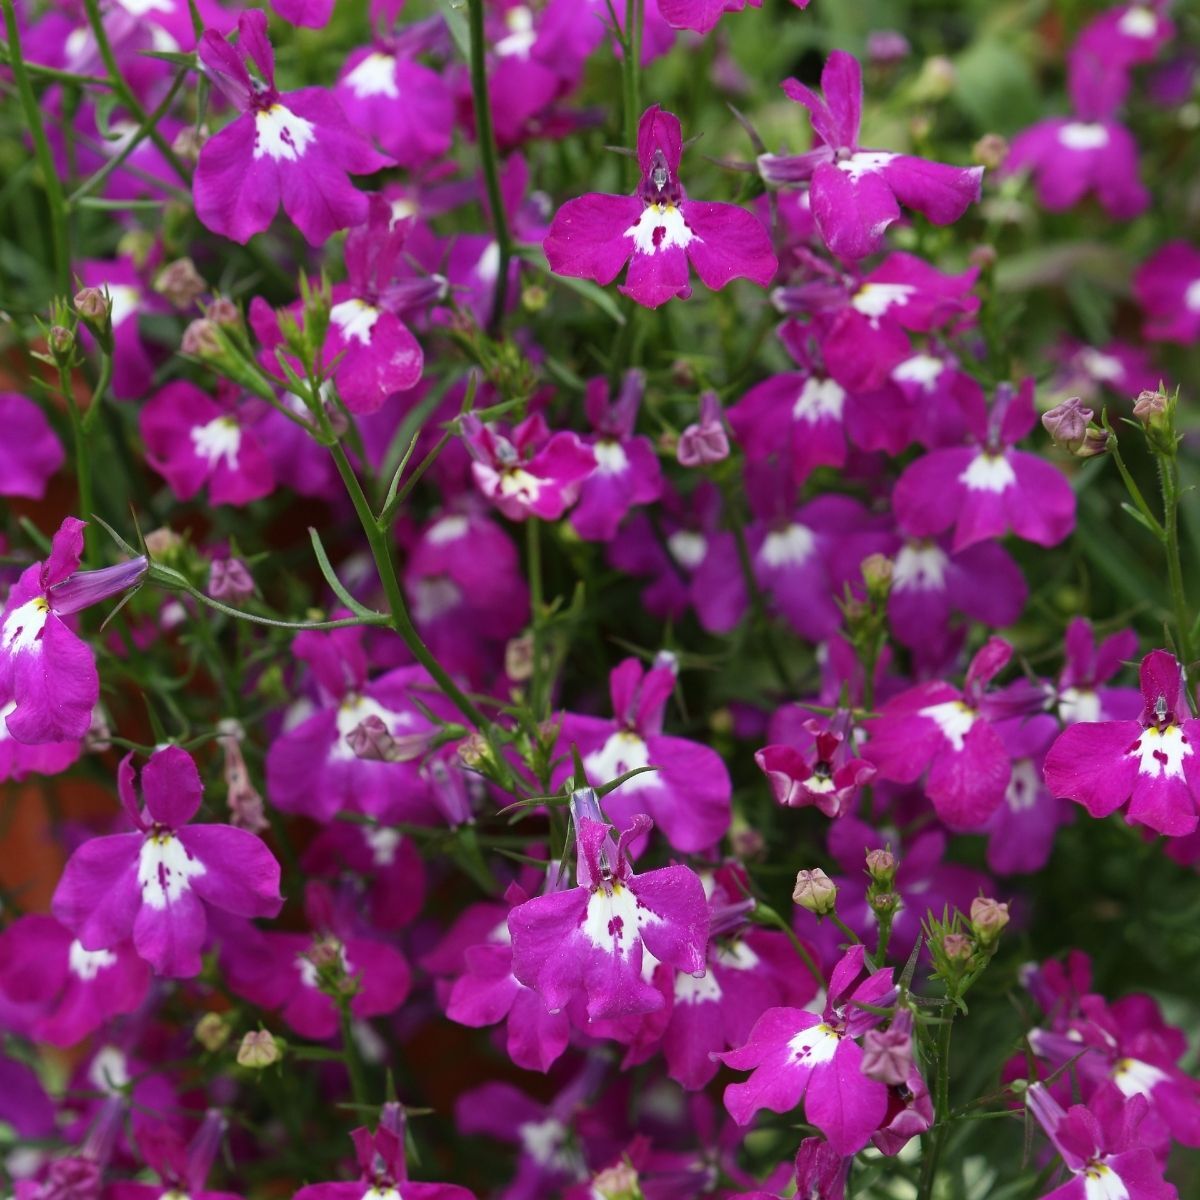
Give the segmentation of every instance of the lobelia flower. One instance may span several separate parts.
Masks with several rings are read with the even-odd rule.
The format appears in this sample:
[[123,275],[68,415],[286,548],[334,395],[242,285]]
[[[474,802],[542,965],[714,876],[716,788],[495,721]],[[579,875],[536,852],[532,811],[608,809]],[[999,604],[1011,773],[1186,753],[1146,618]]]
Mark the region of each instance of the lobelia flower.
[[186,1196],[191,1200],[242,1200],[236,1193],[212,1191],[205,1183],[229,1123],[217,1109],[210,1109],[189,1143],[171,1126],[161,1122],[147,1122],[137,1134],[138,1148],[146,1165],[152,1167],[161,1180],[160,1184],[120,1181],[113,1182],[107,1193],[115,1200],[159,1200],[164,1196]]
[[[114,260],[86,260],[75,265],[75,270],[85,287],[100,289],[109,296],[113,344],[112,395],[116,400],[130,400],[141,397],[153,383],[154,363],[150,349],[140,334],[139,315],[169,312],[169,306],[149,288],[131,257],[122,257]],[[92,345],[94,340],[85,325],[79,333],[85,345]]]
[[1097,644],[1093,627],[1086,618],[1074,617],[1067,626],[1064,647],[1064,665],[1056,686],[1049,689],[1051,705],[1065,726],[1076,722],[1136,718],[1142,710],[1141,692],[1130,687],[1102,687],[1135,655],[1138,644],[1136,633],[1131,629],[1120,630]]
[[1139,267],[1134,277],[1134,293],[1145,316],[1143,335],[1151,340],[1190,344],[1200,339],[1200,250],[1183,241],[1173,241],[1164,245]]
[[578,748],[589,784],[599,787],[640,766],[657,768],[634,776],[606,796],[605,805],[611,820],[627,828],[639,813],[646,813],[675,850],[689,854],[714,847],[729,827],[732,783],[724,763],[717,753],[700,743],[662,733],[665,707],[676,684],[674,665],[656,664],[646,671],[636,658],[626,658],[611,671],[609,683],[614,718],[601,718],[565,713],[559,726],[558,753],[567,754],[567,763],[554,775],[555,784],[567,778],[571,747]]
[[281,1019],[300,1036],[317,1041],[332,1038],[339,1028],[339,1006],[332,993],[337,991],[349,997],[349,1011],[358,1021],[394,1012],[408,996],[412,975],[400,950],[380,938],[361,934],[347,903],[337,903],[326,885],[310,880],[305,889],[305,913],[312,931],[308,934],[261,931],[247,925],[222,938],[222,963],[232,990],[255,1005],[278,1012]]
[[1061,346],[1061,368],[1055,383],[1060,392],[1078,395],[1089,403],[1103,403],[1103,391],[1125,400],[1145,390],[1155,390],[1161,377],[1144,348],[1119,340],[1109,341],[1100,348],[1066,339]]
[[118,770],[118,790],[125,813],[138,831],[94,838],[80,846],[69,860],[53,897],[53,915],[77,936],[85,951],[109,950],[132,938],[137,953],[163,975],[190,978],[201,971],[200,950],[206,938],[209,908],[248,918],[276,916],[281,907],[279,863],[256,835],[225,825],[189,825],[201,804],[202,784],[193,759],[177,746],[154,751],[140,775],[145,807],[140,809],[134,789],[135,772],[130,754],[123,759]]
[[585,411],[596,434],[586,439],[596,459],[596,469],[581,483],[578,501],[571,514],[571,525],[581,538],[592,541],[611,541],[630,507],[656,502],[662,491],[662,474],[653,444],[648,437],[635,435],[636,421],[645,386],[644,373],[635,369],[626,372],[616,399],[610,399],[607,381],[598,377],[588,381],[584,402]]
[[543,246],[552,271],[562,275],[592,279],[603,286],[611,283],[628,261],[630,268],[620,291],[645,307],[655,308],[674,297],[690,297],[689,262],[706,286],[718,291],[735,278],[747,278],[765,287],[775,275],[777,265],[769,234],[755,215],[731,204],[688,200],[677,175],[683,148],[679,119],[654,105],[643,114],[638,127],[637,156],[642,178],[635,196],[589,194],[567,202],[557,211]]
[[[449,719],[450,711],[439,698],[424,667],[403,666],[369,680],[361,629],[345,629],[324,633],[305,631],[293,641],[293,655],[309,665],[320,691],[316,710],[280,734],[269,746],[266,762],[268,800],[283,811],[302,814],[327,823],[342,811],[418,823],[432,823],[436,810],[416,759],[423,755],[437,726],[422,713],[416,702]],[[388,737],[412,747],[412,754],[385,759],[371,751],[371,740],[360,727],[375,717]]]
[[1146,1100],[1138,1095],[1127,1099],[1114,1087],[1100,1090],[1088,1105],[1073,1105],[1065,1111],[1041,1082],[1032,1084],[1027,1091],[1027,1105],[1056,1149],[1073,1178],[1042,1196],[1044,1200],[1178,1200],[1177,1190],[1163,1179],[1163,1167],[1138,1137],[1138,1128],[1146,1113]]
[[815,807],[828,817],[837,818],[852,810],[862,788],[874,778],[876,771],[872,764],[852,754],[851,745],[844,734],[831,729],[823,729],[816,720],[808,719],[803,727],[810,740],[807,753],[793,745],[769,745],[755,752],[755,761],[769,781],[777,803],[787,807]]
[[477,488],[503,515],[514,521],[524,520],[531,516],[556,521],[578,498],[582,484],[597,466],[596,453],[572,432],[560,431],[551,436],[544,417],[539,413],[532,414],[513,429],[511,439],[491,424],[484,424],[471,412],[460,421],[463,440],[473,460],[471,470]]
[[870,737],[863,753],[875,764],[882,779],[912,784],[928,771],[924,789],[942,821],[955,830],[979,828],[1003,802],[1011,774],[1010,759],[991,721],[998,716],[1009,715],[1000,701],[988,698],[985,689],[1011,658],[1012,646],[993,636],[970,661],[963,691],[946,682],[938,681],[919,684],[889,699],[882,707],[879,716],[862,722]]
[[956,553],[986,539],[1001,537],[1010,530],[1020,538],[1044,546],[1054,546],[1068,536],[1075,524],[1075,495],[1066,477],[1056,468],[1035,455],[1011,448],[1031,431],[1036,421],[1033,381],[1027,378],[1017,390],[1001,383],[989,412],[981,403],[970,407],[966,414],[975,445],[931,450],[906,468],[894,488],[893,505],[901,531],[912,537],[932,537],[953,526],[952,550]]
[[886,229],[901,217],[901,205],[921,213],[938,226],[956,222],[980,196],[983,167],[961,168],[891,152],[861,148],[858,142],[863,96],[861,66],[851,54],[834,50],[826,61],[821,78],[822,98],[793,78],[781,85],[789,98],[808,109],[817,143],[814,149],[796,157],[760,155],[759,168],[767,183],[788,185],[808,182],[813,215],[825,245],[839,258],[856,261],[880,250]]
[[701,880],[691,869],[677,864],[635,875],[626,855],[628,841],[649,831],[650,819],[640,814],[614,845],[608,825],[603,822],[594,791],[574,793],[571,801],[576,833],[576,887],[532,898],[514,908],[507,919],[512,939],[512,971],[516,978],[539,993],[552,1013],[565,1008],[584,1009],[589,1019],[613,1018],[655,1011],[664,1005],[662,994],[645,980],[643,970],[645,954],[698,978],[704,975],[710,917]]
[[176,380],[163,387],[146,402],[139,415],[139,426],[146,449],[146,463],[165,478],[177,498],[189,501],[207,484],[210,503],[243,506],[270,494],[275,488],[274,472],[257,436],[239,404],[235,386],[222,382],[215,399],[187,380]]
[[845,1200],[845,1190],[854,1156],[839,1154],[825,1139],[809,1137],[801,1141],[795,1161],[797,1189],[796,1195],[811,1200]]
[[99,681],[92,649],[73,632],[63,618],[137,585],[149,566],[144,556],[94,571],[78,571],[83,550],[85,522],[67,516],[54,536],[48,558],[27,568],[12,587],[0,617],[0,704],[8,736],[29,745],[75,741],[87,734],[99,695]]
[[[784,312],[812,317],[825,370],[848,392],[871,392],[893,382],[905,383],[905,374],[920,382],[930,375],[941,375],[937,364],[914,358],[909,333],[924,333],[970,323],[979,307],[979,298],[971,293],[979,273],[975,267],[958,274],[944,273],[915,255],[896,251],[865,276],[838,273],[835,281],[824,280],[776,290],[773,296],[775,306]],[[878,404],[872,416],[875,421],[887,418]],[[891,378],[899,370],[899,381]],[[879,443],[890,448],[890,441]]]
[[749,1080],[727,1086],[724,1095],[726,1108],[738,1123],[745,1126],[759,1109],[786,1114],[803,1101],[805,1118],[823,1132],[831,1148],[846,1156],[862,1149],[888,1112],[888,1089],[862,1072],[863,1053],[856,1039],[880,1023],[882,1018],[858,1006],[861,1002],[879,1007],[888,1006],[895,994],[891,968],[875,971],[857,983],[864,969],[865,948],[857,944],[844,955],[830,973],[827,999],[822,1014],[785,1006],[769,1009],[756,1022],[744,1047],[717,1055],[720,1060],[737,1071],[752,1070]]
[[0,448],[0,496],[15,496],[40,499],[44,496],[49,478],[59,470],[65,460],[63,448],[41,408],[31,399],[16,392],[0,392],[0,426],[6,433]]
[[[672,28],[692,30],[705,35],[714,28],[723,14],[743,11],[746,7],[761,8],[763,0],[659,0],[658,5],[661,15]],[[802,10],[807,7],[809,0],[791,0],[793,5]]]
[[34,1005],[37,1012],[30,1031],[34,1040],[58,1046],[73,1046],[120,1014],[134,1012],[146,996],[150,976],[146,965],[127,941],[110,949],[89,951],[52,916],[28,915],[18,918],[0,934],[0,992],[16,1003]]
[[390,34],[378,30],[371,44],[353,51],[347,59],[333,91],[353,127],[363,130],[400,166],[412,171],[443,157],[452,145],[454,118],[454,98],[442,75],[417,61],[413,55],[425,48],[424,23]]
[[296,1191],[294,1200],[392,1200],[393,1196],[401,1200],[474,1200],[473,1193],[455,1184],[414,1182],[408,1180],[404,1140],[404,1115],[399,1105],[393,1102],[383,1105],[379,1127],[373,1135],[364,1127],[356,1128],[350,1135],[354,1143],[360,1174],[359,1181],[310,1184]]
[[1083,83],[1111,111],[1121,104],[1127,94],[1132,68],[1152,61],[1162,47],[1175,34],[1174,25],[1160,10],[1165,7],[1159,0],[1135,0],[1135,2],[1116,6],[1097,15],[1081,31],[1067,55],[1069,87],[1073,94]]
[[437,947],[423,957],[420,965],[438,979],[437,993],[449,1020],[475,1029],[505,1022],[504,1049],[515,1066],[546,1073],[565,1051],[571,1034],[567,1012],[550,1012],[541,996],[516,978],[512,971],[512,945],[507,922],[510,910],[529,899],[529,893],[521,883],[511,883],[504,895],[505,904],[487,903],[471,905],[461,913]]
[[[348,175],[376,172],[391,162],[349,123],[334,97],[319,86],[282,94],[275,87],[273,52],[266,33],[266,14],[254,9],[239,16],[237,50],[212,29],[200,39],[198,54],[203,68],[240,114],[202,146],[194,175],[193,193],[197,217],[209,229],[242,244],[269,227],[280,204],[311,245],[321,246],[335,230],[362,224],[367,219],[368,199],[351,184]],[[246,63],[252,62],[262,78],[252,78]]]
[[1200,721],[1191,716],[1181,666],[1169,652],[1156,649],[1143,658],[1139,674],[1144,709],[1138,720],[1083,721],[1067,726],[1046,756],[1045,780],[1054,795],[1079,802],[1095,817],[1106,817],[1128,803],[1126,820],[1171,837],[1190,835],[1197,827],[1200,802],[1200,758],[1195,751],[1200,742]]

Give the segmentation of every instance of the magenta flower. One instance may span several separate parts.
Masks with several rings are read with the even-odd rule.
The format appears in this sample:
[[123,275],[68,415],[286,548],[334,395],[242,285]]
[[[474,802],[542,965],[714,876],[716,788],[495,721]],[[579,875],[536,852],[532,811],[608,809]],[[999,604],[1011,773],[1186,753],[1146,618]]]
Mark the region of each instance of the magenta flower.
[[[105,291],[110,299],[113,343],[112,396],[120,401],[140,398],[153,383],[155,357],[147,341],[141,337],[139,316],[167,312],[169,307],[160,297],[151,291],[132,259],[124,257],[113,260],[86,260],[75,265],[82,284]],[[84,327],[80,335],[85,346],[93,346],[94,338]]]
[[323,28],[328,22],[334,8],[334,0],[271,0],[271,7],[278,16],[292,25],[316,29]]
[[9,737],[30,745],[76,741],[87,733],[99,694],[99,681],[92,650],[70,628],[62,618],[137,585],[147,570],[147,560],[143,557],[95,571],[79,571],[85,522],[68,516],[54,536],[48,558],[27,568],[10,590],[4,610],[0,614],[0,705]]
[[0,933],[0,993],[15,1003],[32,1005],[37,1013],[30,1032],[34,1040],[60,1046],[73,1046],[120,1014],[133,1012],[144,999],[149,985],[149,969],[128,942],[106,949],[89,951],[51,916],[29,915],[20,917]]
[[1183,241],[1173,241],[1164,245],[1139,268],[1134,277],[1134,293],[1145,315],[1144,334],[1148,339],[1189,344],[1200,339],[1200,250]]
[[890,968],[873,972],[856,984],[864,969],[865,948],[856,944],[837,964],[830,975],[827,1000],[821,1014],[788,1007],[769,1008],[756,1022],[744,1047],[717,1055],[730,1068],[753,1071],[748,1081],[729,1085],[724,1092],[726,1108],[739,1124],[746,1125],[760,1108],[786,1114],[803,1101],[805,1118],[824,1133],[832,1149],[845,1156],[861,1150],[888,1113],[888,1088],[862,1073],[863,1053],[856,1039],[881,1022],[880,1017],[858,1006],[860,1002],[881,1008],[889,1004],[895,995]]
[[1171,837],[1184,836],[1196,830],[1200,803],[1200,758],[1195,751],[1200,742],[1200,721],[1190,715],[1180,664],[1165,650],[1155,650],[1143,658],[1139,675],[1144,708],[1139,720],[1080,722],[1067,727],[1048,751],[1045,772],[1046,784],[1054,794],[1080,803],[1095,817],[1105,817],[1128,803],[1127,820]]
[[578,747],[589,783],[598,788],[639,767],[654,766],[655,770],[635,775],[606,797],[605,803],[610,819],[627,828],[639,813],[646,813],[662,831],[673,848],[685,853],[705,850],[716,845],[729,827],[732,784],[722,758],[707,745],[662,733],[665,706],[675,686],[676,674],[671,665],[656,665],[647,670],[633,657],[623,660],[610,674],[610,693],[614,717],[608,719],[565,713],[559,729],[558,750],[568,758],[554,779],[557,783],[569,773],[571,746]]
[[591,193],[567,202],[557,212],[543,246],[552,270],[559,274],[591,279],[602,285],[610,284],[628,261],[630,268],[620,291],[645,307],[656,308],[673,297],[686,298],[691,294],[689,261],[705,285],[717,291],[735,278],[746,278],[766,287],[778,267],[767,231],[755,215],[731,204],[688,200],[677,175],[683,148],[679,119],[655,105],[645,111],[639,124],[637,153],[642,179],[635,196],[617,196]]
[[769,184],[810,183],[811,207],[819,232],[831,252],[844,260],[858,260],[881,249],[886,229],[901,217],[901,206],[912,208],[939,226],[954,223],[980,196],[983,167],[961,168],[886,151],[863,149],[858,142],[863,96],[861,66],[851,54],[834,50],[823,68],[821,83],[823,98],[793,78],[781,85],[789,98],[809,109],[817,147],[798,157],[760,156],[760,170]]
[[626,374],[616,398],[610,398],[607,381],[598,378],[589,380],[584,400],[585,411],[596,434],[586,440],[596,458],[596,468],[581,484],[578,501],[570,517],[572,528],[587,541],[611,541],[624,517],[633,506],[652,503],[660,497],[662,489],[662,473],[653,444],[648,437],[635,435],[636,420],[646,384],[642,371],[630,370]]
[[[367,138],[347,120],[336,100],[322,87],[281,94],[275,87],[273,51],[266,35],[266,15],[257,9],[244,12],[238,20],[238,50],[211,29],[200,40],[198,56],[206,72],[239,112],[239,116],[202,146],[193,185],[197,218],[212,231],[242,243],[269,226],[280,204],[311,245],[322,245],[335,230],[362,224],[367,219],[367,197],[351,185],[348,175],[375,172],[391,161],[373,148]],[[246,63],[252,62],[262,78],[252,78]]]
[[541,413],[534,413],[512,431],[511,439],[493,425],[483,423],[472,413],[461,419],[462,438],[473,460],[472,472],[477,488],[509,520],[520,521],[532,516],[547,520],[556,520],[578,499],[582,483],[597,467],[596,453],[571,432],[561,431],[551,435]]
[[803,725],[810,742],[805,751],[793,745],[769,745],[755,752],[755,761],[766,776],[778,803],[788,807],[815,807],[828,817],[837,819],[853,809],[862,788],[876,775],[875,767],[864,759],[854,756],[843,734],[822,727],[811,718]]
[[953,526],[952,550],[956,553],[985,539],[1002,537],[1010,529],[1016,536],[1043,546],[1054,546],[1068,536],[1075,523],[1075,497],[1067,478],[1056,468],[1035,455],[1011,448],[1031,431],[1036,421],[1033,381],[1026,378],[1019,390],[1000,384],[990,412],[980,404],[971,406],[966,414],[975,446],[934,449],[912,463],[898,480],[892,497],[898,524],[908,536],[931,537]]
[[1109,113],[1121,104],[1129,88],[1132,68],[1152,61],[1175,32],[1173,23],[1160,11],[1166,6],[1161,0],[1135,0],[1135,2],[1110,8],[1094,17],[1081,31],[1068,54],[1068,87],[1073,97],[1085,91]]
[[1009,661],[1013,647],[998,638],[991,638],[970,662],[963,692],[945,681],[922,683],[893,697],[881,709],[880,716],[863,722],[870,736],[864,751],[884,779],[911,784],[928,771],[925,791],[942,821],[954,829],[973,829],[981,826],[1003,801],[1011,772],[1010,759],[988,716],[995,718],[1000,701],[990,702],[984,689]]
[[1130,629],[1120,630],[1097,644],[1092,624],[1086,618],[1076,617],[1069,622],[1065,636],[1064,665],[1056,687],[1051,690],[1053,706],[1064,726],[1081,721],[1135,719],[1142,711],[1141,691],[1132,688],[1103,686],[1136,654],[1138,643],[1136,634]]
[[251,833],[225,825],[189,825],[201,804],[202,784],[193,759],[179,747],[169,746],[152,754],[141,775],[145,808],[138,807],[131,754],[121,761],[117,785],[125,812],[138,831],[90,839],[77,849],[67,864],[52,901],[53,915],[75,934],[86,951],[110,950],[132,937],[137,953],[163,975],[190,978],[201,971],[200,950],[206,938],[209,907],[246,918],[276,916],[281,906],[279,864],[261,840]]
[[361,1177],[356,1182],[332,1182],[311,1184],[299,1189],[293,1200],[363,1200],[366,1196],[374,1200],[403,1196],[404,1200],[474,1200],[472,1193],[455,1184],[414,1182],[408,1180],[404,1141],[403,1115],[399,1105],[392,1103],[384,1106],[379,1128],[373,1136],[365,1127],[356,1128],[350,1135],[354,1143]]
[[178,499],[190,500],[207,484],[211,504],[245,505],[270,494],[275,488],[274,472],[260,443],[236,402],[236,391],[230,384],[221,388],[215,399],[187,380],[175,380],[150,397],[138,416],[148,464],[165,478]]
[[648,831],[651,821],[642,815],[613,843],[607,824],[583,813],[601,811],[591,790],[573,797],[577,849],[576,887],[536,897],[514,908],[507,919],[512,939],[512,971],[516,978],[539,993],[551,1012],[570,1007],[585,1007],[588,1019],[613,1018],[658,1010],[664,1003],[661,993],[646,981],[643,971],[647,955],[698,978],[704,976],[710,916],[699,876],[685,866],[674,865],[635,875],[626,855],[628,841]]
[[65,459],[63,448],[40,407],[26,396],[13,392],[0,392],[0,428],[5,429],[5,438],[0,447],[0,496],[18,496],[40,500],[44,495],[49,478],[60,469]]
[[174,1126],[151,1118],[144,1119],[137,1131],[138,1150],[146,1165],[152,1167],[161,1180],[159,1184],[118,1180],[111,1184],[108,1193],[115,1200],[156,1200],[165,1195],[189,1196],[189,1200],[242,1200],[236,1193],[214,1191],[206,1187],[206,1180],[227,1129],[228,1121],[218,1110],[210,1108],[190,1142],[185,1143],[183,1136]]
[[1064,1111],[1044,1085],[1034,1082],[1027,1091],[1027,1105],[1044,1130],[1072,1177],[1068,1182],[1045,1194],[1044,1200],[1178,1200],[1177,1190],[1163,1179],[1163,1166],[1139,1137],[1139,1127],[1145,1117],[1147,1105],[1144,1097],[1125,1098],[1115,1086],[1099,1091],[1088,1105],[1077,1104]]
[[[743,11],[746,7],[761,8],[763,0],[658,0],[659,12],[668,25],[675,29],[688,29],[705,35],[714,28],[723,14]],[[790,0],[796,8],[805,9],[810,0]]]

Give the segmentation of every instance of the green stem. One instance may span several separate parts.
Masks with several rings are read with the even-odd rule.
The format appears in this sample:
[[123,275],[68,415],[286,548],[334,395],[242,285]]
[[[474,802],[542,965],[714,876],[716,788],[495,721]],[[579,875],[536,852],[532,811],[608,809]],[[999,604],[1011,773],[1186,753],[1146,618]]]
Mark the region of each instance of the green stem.
[[[625,138],[627,149],[636,149],[638,125],[641,114],[640,74],[642,46],[643,0],[626,0],[624,36],[621,43],[623,58],[622,62]],[[631,191],[637,180],[637,159],[626,159],[626,175]]]
[[853,945],[860,944],[861,940],[857,933],[846,924],[835,911],[827,914],[828,918],[834,925],[848,940]]
[[949,1102],[950,1056],[952,1028],[955,1012],[953,1005],[947,1005],[943,1024],[939,1030],[936,1092],[934,1106],[935,1126],[925,1137],[925,1144],[922,1153],[921,1176],[917,1200],[932,1200],[938,1163],[952,1118]]
[[31,84],[29,74],[22,52],[18,24],[12,0],[0,0],[0,7],[8,36],[8,50],[12,72],[31,137],[47,200],[55,271],[55,287],[63,296],[71,293],[69,234],[63,192],[45,130],[39,105]]
[[190,178],[186,169],[169,143],[154,124],[148,123],[147,113],[128,85],[121,73],[104,26],[98,0],[84,0],[89,25],[96,40],[97,48],[108,75],[108,80],[120,101],[129,111],[134,120],[156,146],[172,169],[184,183],[190,184]]
[[1150,529],[1160,541],[1165,540],[1165,530],[1151,509],[1144,496],[1128,469],[1120,452],[1118,439],[1107,418],[1107,413],[1104,413],[1102,419],[1104,429],[1109,433],[1109,444],[1111,456],[1125,485],[1127,491],[1139,512],[1147,522]]
[[543,666],[543,619],[544,601],[541,558],[540,520],[535,517],[526,520],[527,548],[527,566],[529,578],[533,650],[533,663],[531,681],[531,703],[535,719],[540,721],[544,715],[542,707],[543,699],[550,692],[542,678]]
[[488,725],[487,718],[453,680],[425,644],[415,626],[408,611],[392,554],[389,535],[379,524],[372,513],[369,502],[341,444],[336,442],[330,448],[336,466],[367,538],[390,609],[390,624],[404,641],[415,658],[427,671],[445,695],[474,726],[483,731]]
[[1180,484],[1177,456],[1159,458],[1159,470],[1163,501],[1164,551],[1167,559],[1168,575],[1176,626],[1177,650],[1185,669],[1193,663],[1191,628],[1183,579],[1178,527]]
[[768,906],[758,904],[751,917],[759,923],[772,925],[786,935],[809,973],[820,988],[825,988],[827,982],[825,976],[792,927],[776,910]]
[[342,1057],[349,1076],[354,1103],[359,1106],[366,1106],[369,1102],[363,1063],[353,1036],[351,1014],[348,1000],[342,1000],[339,1004],[339,1011],[342,1046]]
[[[109,80],[104,77],[66,71],[27,61],[25,68],[30,75],[50,81],[78,87],[86,85],[109,87]],[[0,41],[0,65],[12,66],[14,61],[13,41]],[[16,51],[19,57],[19,44]]]
[[499,255],[493,302],[488,331],[494,336],[500,332],[506,307],[509,269],[512,252],[512,243],[499,182],[498,156],[487,84],[483,0],[469,0],[470,69],[477,138],[480,150],[488,199]]

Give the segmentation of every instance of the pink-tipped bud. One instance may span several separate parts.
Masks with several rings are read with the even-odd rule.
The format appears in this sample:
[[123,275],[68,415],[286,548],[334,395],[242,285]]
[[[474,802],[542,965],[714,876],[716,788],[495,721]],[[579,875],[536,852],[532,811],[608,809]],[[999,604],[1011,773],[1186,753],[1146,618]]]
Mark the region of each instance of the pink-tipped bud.
[[183,335],[180,348],[183,354],[200,359],[215,357],[221,354],[221,345],[217,335],[217,323],[208,318],[200,318],[191,322],[186,328]]
[[1084,406],[1079,397],[1071,397],[1042,414],[1042,424],[1053,441],[1055,445],[1074,454],[1087,442],[1090,425],[1094,416],[1093,410]]
[[185,310],[193,306],[198,298],[206,292],[208,286],[190,258],[185,256],[166,265],[158,274],[154,283],[155,290],[178,309]]
[[911,1032],[912,1017],[907,1011],[901,1008],[887,1030],[870,1030],[863,1038],[862,1074],[888,1086],[897,1087],[905,1083],[913,1067],[913,1046]]
[[975,162],[991,170],[995,170],[1002,166],[1008,156],[1010,147],[1006,138],[996,133],[986,133],[973,146],[973,158]]
[[281,1043],[266,1030],[257,1030],[246,1033],[237,1052],[237,1065],[252,1069],[264,1069],[280,1061],[282,1054]]
[[793,896],[793,900],[797,905],[818,916],[828,915],[836,910],[837,887],[822,869],[801,870],[797,873]]
[[1136,399],[1133,406],[1134,416],[1143,424],[1149,426],[1161,423],[1167,413],[1169,405],[1168,397],[1161,391],[1143,390]]
[[725,460],[729,455],[729,442],[722,418],[720,401],[715,392],[702,392],[699,403],[699,421],[686,427],[681,434],[676,449],[676,456],[679,463],[687,468],[708,465]]
[[239,559],[231,557],[214,559],[210,566],[207,590],[210,597],[226,602],[239,603],[249,599],[255,592],[254,580],[245,564]]
[[395,740],[382,719],[373,713],[362,719],[358,724],[345,735],[345,740],[356,757],[370,761],[393,761],[392,756],[395,746]]
[[973,946],[970,938],[963,934],[957,933],[952,933],[943,936],[941,948],[947,959],[953,962],[964,962],[970,958],[973,952]]
[[973,933],[985,945],[995,941],[1010,921],[1009,905],[990,898],[976,897],[971,904],[969,917]]
[[877,849],[866,853],[866,869],[871,879],[876,883],[886,887],[890,887],[895,877],[897,864],[894,855],[886,849]]

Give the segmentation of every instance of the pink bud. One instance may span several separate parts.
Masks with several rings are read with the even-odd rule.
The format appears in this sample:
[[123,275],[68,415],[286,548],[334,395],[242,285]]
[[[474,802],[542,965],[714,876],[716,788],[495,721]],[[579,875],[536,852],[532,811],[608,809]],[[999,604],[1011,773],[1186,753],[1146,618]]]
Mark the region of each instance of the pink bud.
[[207,591],[212,598],[229,602],[243,602],[254,594],[255,586],[253,579],[244,563],[239,559],[232,558],[214,559],[210,566]]
[[702,392],[699,403],[699,422],[687,426],[681,434],[676,450],[677,461],[686,468],[712,464],[723,460],[729,456],[729,444],[722,418],[720,401],[715,392]]

